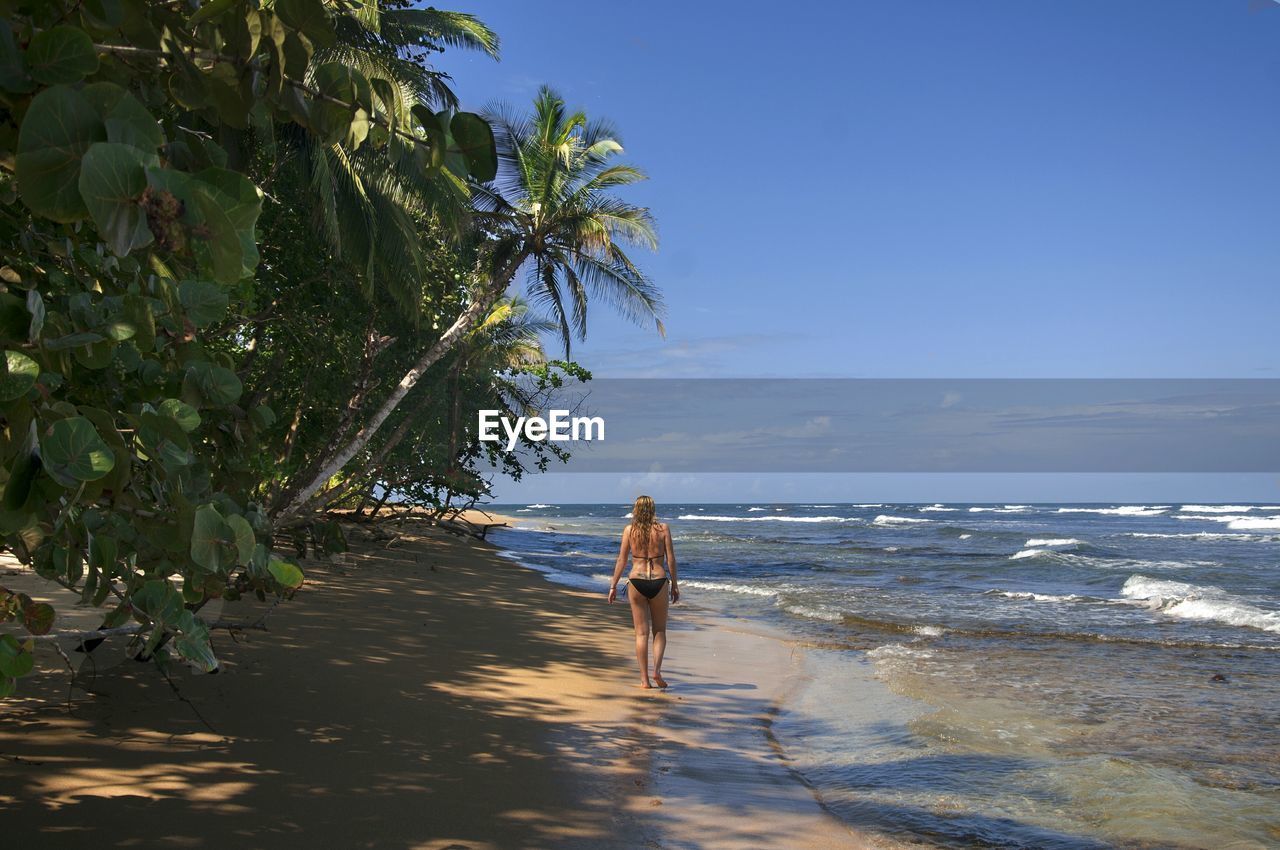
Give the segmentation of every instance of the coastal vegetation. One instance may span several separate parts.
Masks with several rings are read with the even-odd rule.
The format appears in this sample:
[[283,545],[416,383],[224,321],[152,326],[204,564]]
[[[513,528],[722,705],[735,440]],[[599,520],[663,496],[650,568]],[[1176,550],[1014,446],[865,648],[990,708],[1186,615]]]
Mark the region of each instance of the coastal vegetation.
[[[437,508],[471,504],[488,491],[488,470],[518,478],[568,456],[557,445],[522,438],[515,453],[477,440],[473,425],[479,408],[526,415],[555,388],[591,378],[576,362],[547,358],[540,335],[556,334],[568,357],[572,338],[585,336],[589,303],[599,300],[661,331],[662,298],[627,250],[657,246],[652,218],[614,193],[644,176],[617,159],[623,150],[613,127],[566,108],[561,96],[544,87],[528,113],[503,107],[467,112],[433,59],[447,49],[498,56],[499,37],[475,17],[388,0],[39,0],[0,0],[0,326],[5,356],[0,381],[0,535],[16,559],[103,611],[99,629],[75,636],[87,641],[123,634],[142,658],[216,669],[210,630],[244,625],[203,620],[201,610],[212,600],[290,598],[305,578],[281,545],[330,552],[344,547],[341,528],[326,512],[341,508],[362,516],[388,499]],[[34,644],[60,635],[52,607],[0,587],[0,621],[12,625],[0,639],[0,697],[34,668]],[[508,290],[523,278],[528,302]]]

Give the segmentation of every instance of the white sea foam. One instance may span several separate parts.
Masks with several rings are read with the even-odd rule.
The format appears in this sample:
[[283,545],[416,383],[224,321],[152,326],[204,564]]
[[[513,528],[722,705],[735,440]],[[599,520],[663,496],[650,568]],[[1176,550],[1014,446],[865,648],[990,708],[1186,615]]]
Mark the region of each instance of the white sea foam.
[[1030,547],[1056,547],[1080,545],[1082,541],[1075,538],[1033,538],[1026,541],[1025,546]]
[[1280,536],[1274,535],[1263,535],[1240,532],[1235,533],[1221,532],[1164,533],[1143,533],[1131,532],[1124,536],[1139,538],[1192,539],[1204,541],[1233,541],[1257,543],[1262,542],[1280,542]]
[[883,551],[890,553],[894,553],[899,551],[899,547],[895,546],[888,546],[884,547]]
[[782,606],[784,610],[795,615],[811,619],[815,619],[830,622],[839,622],[843,619],[843,615],[839,612],[826,608],[817,608],[796,604]]
[[1161,516],[1172,506],[1150,506],[1126,505],[1109,508],[1059,508],[1056,513],[1085,513],[1101,515],[1129,516],[1140,517]]
[[796,522],[800,523],[847,522],[855,522],[859,520],[851,518],[832,516],[806,517],[788,516],[740,517],[714,515],[685,514],[677,517],[678,520],[687,520],[721,522]]
[[943,627],[932,625],[920,625],[913,628],[915,633],[925,637],[938,637],[945,633]]
[[873,524],[881,526],[902,525],[929,523],[931,520],[921,518],[899,517],[881,514],[874,519]]
[[880,508],[885,505],[878,503],[873,504],[867,503],[869,504],[855,504],[851,507],[860,508]]
[[767,510],[766,508],[760,507],[752,507],[747,509],[750,512],[759,512]]
[[1190,514],[1185,516],[1181,515],[1174,517],[1178,519],[1218,522],[1227,525],[1228,528],[1236,530],[1247,530],[1251,529],[1264,530],[1280,530],[1280,516],[1249,516],[1238,514],[1216,514],[1212,515]]
[[687,579],[679,583],[684,587],[711,591],[763,597],[777,597],[778,590],[731,582],[713,582]]
[[897,643],[892,643],[877,647],[867,652],[867,657],[877,662],[882,661],[917,659],[932,657],[934,653],[929,650]]
[[1141,575],[1132,575],[1125,583],[1121,591],[1122,597],[1143,603],[1145,607],[1164,615],[1182,619],[1210,621],[1280,633],[1280,611],[1265,610],[1238,596],[1234,596],[1215,586],[1199,586],[1182,582],[1155,579]]
[[1179,508],[1180,512],[1199,513],[1241,513],[1256,510],[1262,510],[1267,509],[1257,506],[1225,505],[1184,505]]
[[940,504],[935,504],[918,509],[922,512],[954,512],[960,510],[957,508],[947,507]]
[[1009,591],[994,589],[985,592],[985,595],[989,595],[1018,600],[1049,602],[1065,602],[1090,601],[1090,598],[1074,594],[1064,595],[1044,594],[1026,591]]
[[1063,550],[1041,548],[1022,550],[1011,556],[1010,560],[1044,557],[1055,562],[1081,568],[1104,570],[1124,570],[1128,571],[1176,569],[1181,570],[1200,567],[1217,568],[1221,566],[1218,562],[1193,560],[1184,561],[1129,558],[1112,558],[1096,557]]
[[1172,517],[1177,520],[1209,522],[1228,523],[1240,520],[1251,519],[1247,516],[1242,514],[1214,514],[1210,515],[1198,514],[1177,514]]
[[801,507],[814,508],[827,508],[838,507],[834,504],[810,504],[808,505],[801,505]]
[[1270,517],[1266,518],[1258,517],[1252,518],[1245,518],[1234,520],[1228,523],[1228,528],[1236,530],[1253,529],[1275,529],[1280,530],[1280,517]]
[[1012,505],[1001,507],[971,507],[967,510],[972,513],[981,513],[985,512],[994,513],[1022,513],[1031,510],[1030,506]]
[[960,534],[958,539],[964,540],[966,539],[970,539],[973,535],[969,533],[963,533],[965,534]]
[[526,505],[527,508],[532,509],[539,509],[556,508],[557,506],[553,505],[538,503]]

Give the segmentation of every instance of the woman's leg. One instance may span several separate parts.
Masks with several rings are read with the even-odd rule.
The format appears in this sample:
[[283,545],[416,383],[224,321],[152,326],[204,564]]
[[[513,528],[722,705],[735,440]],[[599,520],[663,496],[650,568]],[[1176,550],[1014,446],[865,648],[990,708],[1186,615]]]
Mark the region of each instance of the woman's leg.
[[663,590],[653,600],[647,600],[653,632],[653,654],[654,658],[653,675],[654,683],[661,688],[666,687],[666,683],[660,674],[667,641],[666,630],[669,603],[668,592],[668,587],[664,586]]
[[651,687],[648,671],[647,658],[648,654],[649,612],[648,600],[632,586],[628,585],[627,594],[630,605],[635,631],[635,646],[636,656],[641,676],[641,687],[647,688]]

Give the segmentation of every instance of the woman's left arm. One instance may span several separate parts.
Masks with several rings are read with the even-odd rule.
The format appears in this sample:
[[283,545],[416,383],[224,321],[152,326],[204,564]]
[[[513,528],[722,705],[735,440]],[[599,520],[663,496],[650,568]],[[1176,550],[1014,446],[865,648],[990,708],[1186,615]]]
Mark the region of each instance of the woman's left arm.
[[665,542],[666,559],[668,564],[668,570],[670,575],[671,601],[674,603],[679,601],[680,594],[678,586],[677,569],[677,564],[669,525],[666,525]]

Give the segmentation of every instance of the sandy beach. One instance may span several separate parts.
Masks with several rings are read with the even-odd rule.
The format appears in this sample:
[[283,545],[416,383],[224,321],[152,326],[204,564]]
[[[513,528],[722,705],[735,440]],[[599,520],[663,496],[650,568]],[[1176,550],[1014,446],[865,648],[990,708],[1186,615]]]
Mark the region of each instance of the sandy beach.
[[[890,847],[855,834],[825,811],[771,742],[768,725],[781,700],[803,675],[803,659],[787,643],[767,634],[717,626],[688,605],[676,609],[666,674],[673,686],[666,692],[635,688],[628,609],[549,581],[495,553],[494,546],[409,522],[395,542],[355,540],[342,563],[303,562],[308,580],[295,599],[271,613],[269,631],[214,638],[223,669],[214,676],[175,670],[172,687],[151,665],[124,660],[83,665],[68,706],[69,674],[54,652],[45,649],[44,674],[23,680],[18,694],[0,707],[0,802],[6,840],[43,847],[373,847],[440,848],[583,847]],[[227,606],[226,617],[253,616],[252,605]]]

